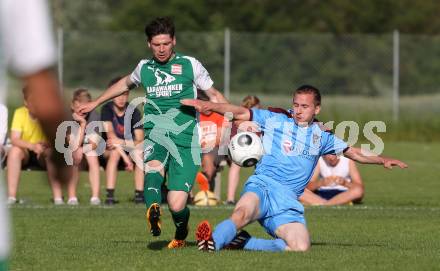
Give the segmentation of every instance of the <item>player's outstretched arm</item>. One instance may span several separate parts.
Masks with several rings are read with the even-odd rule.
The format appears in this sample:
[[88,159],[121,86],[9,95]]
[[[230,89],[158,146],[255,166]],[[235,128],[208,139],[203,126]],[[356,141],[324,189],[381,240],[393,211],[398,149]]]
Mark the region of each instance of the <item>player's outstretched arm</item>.
[[250,120],[251,115],[248,109],[244,107],[231,104],[227,103],[216,103],[194,99],[184,99],[180,101],[184,105],[194,107],[198,111],[204,114],[208,114],[212,111],[223,115],[226,113],[233,113],[233,120]]
[[401,168],[408,168],[407,164],[399,160],[394,159],[381,156],[379,156],[371,152],[369,152],[365,150],[361,150],[360,148],[350,147],[344,152],[344,156],[360,163],[369,164],[380,164],[384,166],[386,168],[390,169],[394,166],[398,166]]
[[206,93],[210,99],[210,101],[217,103],[228,103],[228,101],[221,92],[216,89],[213,87],[212,87],[207,90],[206,89]]
[[122,78],[116,83],[111,86],[105,90],[103,94],[102,94],[95,100],[85,104],[81,105],[78,110],[78,113],[83,114],[85,114],[91,111],[101,104],[128,91],[133,88],[133,84],[130,79],[129,75]]

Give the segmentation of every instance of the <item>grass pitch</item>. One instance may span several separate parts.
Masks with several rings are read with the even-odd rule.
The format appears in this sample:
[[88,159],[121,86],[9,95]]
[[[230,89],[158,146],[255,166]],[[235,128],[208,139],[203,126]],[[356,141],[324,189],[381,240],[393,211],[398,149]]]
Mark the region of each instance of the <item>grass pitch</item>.
[[[49,201],[50,193],[45,175],[41,172],[23,172],[19,190],[24,203],[11,207],[14,241],[10,263],[10,270],[417,270],[440,270],[440,184],[438,178],[440,155],[440,144],[410,143],[385,143],[385,155],[398,157],[408,163],[410,169],[389,171],[375,166],[360,166],[366,189],[366,196],[362,205],[335,207],[306,207],[307,224],[312,236],[312,249],[306,253],[273,253],[238,251],[222,251],[218,253],[201,253],[196,250],[193,231],[189,234],[187,248],[171,251],[165,247],[172,238],[174,229],[169,212],[164,208],[162,237],[154,238],[147,233],[144,217],[145,207],[128,202],[133,193],[132,177],[127,173],[120,173],[116,194],[122,202],[114,207],[92,207],[88,205],[89,187],[86,174],[82,174],[79,189],[79,197],[81,204],[77,207],[53,207]],[[231,213],[232,207],[222,206],[207,208],[191,208],[190,226],[192,231],[200,220],[208,219],[213,223],[220,222]],[[246,228],[253,235],[265,238],[269,237],[256,223]],[[226,189],[226,173],[223,173],[223,193]],[[251,172],[246,170],[242,172],[243,181]]]

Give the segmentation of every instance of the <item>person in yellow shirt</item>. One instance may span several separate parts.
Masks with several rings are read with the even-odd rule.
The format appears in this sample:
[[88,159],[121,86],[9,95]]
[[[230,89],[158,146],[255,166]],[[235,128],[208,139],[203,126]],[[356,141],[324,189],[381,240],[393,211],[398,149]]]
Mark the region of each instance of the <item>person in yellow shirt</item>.
[[28,142],[30,144],[44,144],[47,142],[46,138],[38,121],[38,120],[33,117],[26,106],[22,106],[15,110],[13,119],[11,127],[11,130],[15,131],[20,133],[21,140]]
[[[46,137],[39,122],[35,117],[34,111],[35,111],[34,105],[30,101],[30,94],[27,87],[23,87],[24,105],[15,110],[12,121],[10,138],[12,146],[8,153],[7,162],[8,204],[12,204],[17,203],[17,192],[22,166],[38,166],[43,168],[47,168],[48,178],[52,188],[54,203],[58,205],[63,204],[61,184],[57,182],[55,176],[56,168],[51,159],[49,159],[51,150]],[[76,195],[69,195],[69,199],[72,196],[76,198]]]

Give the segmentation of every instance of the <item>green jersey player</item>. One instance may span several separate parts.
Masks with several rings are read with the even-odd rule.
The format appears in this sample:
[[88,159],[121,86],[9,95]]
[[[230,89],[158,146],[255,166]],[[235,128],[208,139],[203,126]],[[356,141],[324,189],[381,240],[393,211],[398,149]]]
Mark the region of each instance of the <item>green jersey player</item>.
[[147,44],[152,53],[153,58],[141,60],[134,71],[109,88],[96,100],[80,108],[80,113],[87,113],[100,104],[137,86],[141,86],[145,89],[144,124],[145,133],[144,148],[145,175],[144,182],[144,192],[147,211],[146,216],[150,231],[153,236],[159,236],[161,231],[160,215],[161,187],[166,176],[169,190],[167,197],[168,203],[176,229],[174,240],[169,243],[168,248],[174,248],[183,247],[188,233],[189,210],[186,205],[188,194],[192,187],[200,162],[200,149],[196,126],[196,112],[193,108],[181,105],[179,100],[187,98],[196,98],[198,88],[205,91],[211,101],[223,103],[227,102],[222,94],[213,87],[213,83],[207,71],[199,61],[192,57],[176,53],[174,49],[176,42],[174,24],[170,18],[156,18],[146,26],[145,31],[147,38]]

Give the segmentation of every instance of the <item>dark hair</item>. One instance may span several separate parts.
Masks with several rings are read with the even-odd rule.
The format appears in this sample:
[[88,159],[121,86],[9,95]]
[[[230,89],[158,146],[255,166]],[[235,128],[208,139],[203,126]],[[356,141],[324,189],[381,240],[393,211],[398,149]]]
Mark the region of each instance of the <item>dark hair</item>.
[[314,101],[315,105],[321,105],[321,96],[320,91],[316,88],[310,85],[302,85],[294,91],[294,96],[297,94],[313,94],[314,98]]
[[108,87],[110,87],[115,84],[124,77],[120,76],[118,76],[114,78],[108,83]]
[[22,95],[23,93],[24,100],[27,100],[29,93],[28,89],[29,91],[29,89],[27,85],[25,85],[24,87],[23,85],[22,91]]
[[174,38],[175,32],[175,27],[173,21],[170,17],[159,17],[157,18],[156,18],[146,25],[145,29],[145,33],[147,37],[148,41],[151,41],[154,36],[162,34],[169,34],[171,38]]

